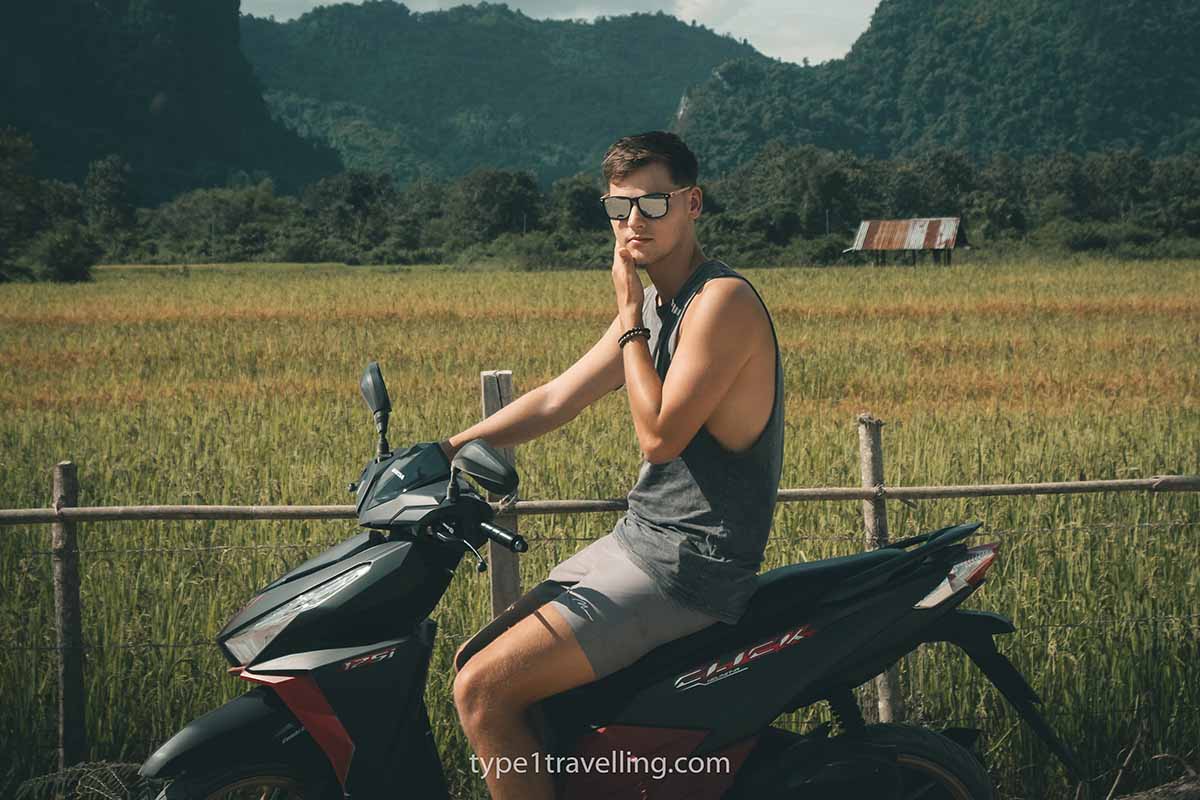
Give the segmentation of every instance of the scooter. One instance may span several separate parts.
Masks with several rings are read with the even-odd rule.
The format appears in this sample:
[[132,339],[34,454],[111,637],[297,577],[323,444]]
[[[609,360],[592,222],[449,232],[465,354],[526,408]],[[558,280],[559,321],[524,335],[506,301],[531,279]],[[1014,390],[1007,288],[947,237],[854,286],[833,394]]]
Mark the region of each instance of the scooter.
[[[938,732],[913,726],[865,723],[852,691],[924,643],[948,642],[961,647],[1076,777],[1082,770],[1040,714],[1037,694],[995,645],[994,636],[1015,631],[1011,621],[995,614],[958,608],[979,587],[997,555],[997,544],[968,547],[963,541],[981,526],[974,523],[951,526],[857,555],[785,566],[762,573],[748,610],[736,625],[719,623],[655,649],[624,670],[542,701],[544,762],[525,766],[554,772],[559,797],[667,800],[867,798],[981,800],[995,797],[988,773],[972,749],[979,731],[960,728]],[[166,782],[159,800],[211,800],[239,798],[447,798],[447,786],[428,718],[424,690],[438,626],[430,616],[467,552],[486,570],[479,548],[489,540],[519,553],[528,550],[525,538],[493,524],[494,510],[466,477],[487,491],[511,495],[519,485],[516,471],[486,442],[470,442],[449,462],[437,443],[421,443],[393,453],[386,438],[390,402],[379,366],[372,361],[359,384],[379,433],[376,455],[352,485],[361,533],[302,564],[266,587],[229,621],[216,639],[232,674],[257,686],[190,723],[152,754],[139,773]],[[571,587],[548,579],[533,588],[470,639],[457,654],[457,668],[526,615]],[[771,725],[780,715],[820,702],[829,704],[832,721],[801,734]]]

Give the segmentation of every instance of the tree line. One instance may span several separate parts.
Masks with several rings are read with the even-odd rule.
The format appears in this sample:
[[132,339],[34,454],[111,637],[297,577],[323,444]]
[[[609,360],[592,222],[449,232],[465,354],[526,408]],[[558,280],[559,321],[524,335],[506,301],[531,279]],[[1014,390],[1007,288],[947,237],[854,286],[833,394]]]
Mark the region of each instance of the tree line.
[[[604,268],[611,263],[611,238],[598,199],[603,190],[598,174],[579,173],[543,187],[530,172],[483,168],[449,181],[418,180],[400,188],[390,174],[351,170],[317,180],[295,195],[280,193],[267,176],[238,174],[226,186],[187,191],[155,207],[137,207],[137,176],[118,155],[92,161],[82,185],[36,177],[33,141],[11,130],[0,134],[0,273],[9,278],[86,279],[93,263],[330,262],[350,264],[493,263],[521,269]],[[1054,253],[1104,251],[1122,257],[1200,256],[1200,155],[1186,154],[1152,159],[1135,150],[1051,154],[1018,159],[999,154],[979,164],[960,151],[934,149],[912,158],[878,159],[816,148],[775,143],[730,174],[707,183],[699,233],[707,252],[742,267],[853,263],[863,257],[844,253],[861,219],[961,216],[972,244],[988,253],[1005,253],[1016,247],[1034,247]]]

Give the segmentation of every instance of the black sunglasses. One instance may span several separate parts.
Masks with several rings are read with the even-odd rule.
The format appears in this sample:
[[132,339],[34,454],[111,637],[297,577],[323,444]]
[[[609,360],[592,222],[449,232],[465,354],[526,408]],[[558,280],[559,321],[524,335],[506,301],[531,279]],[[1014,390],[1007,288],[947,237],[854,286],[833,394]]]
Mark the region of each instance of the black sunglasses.
[[658,219],[666,216],[669,210],[669,199],[671,195],[690,189],[691,185],[665,193],[651,193],[636,197],[630,197],[607,195],[601,198],[601,202],[609,219],[616,220],[626,220],[632,212],[632,208],[636,204],[641,215],[650,219]]

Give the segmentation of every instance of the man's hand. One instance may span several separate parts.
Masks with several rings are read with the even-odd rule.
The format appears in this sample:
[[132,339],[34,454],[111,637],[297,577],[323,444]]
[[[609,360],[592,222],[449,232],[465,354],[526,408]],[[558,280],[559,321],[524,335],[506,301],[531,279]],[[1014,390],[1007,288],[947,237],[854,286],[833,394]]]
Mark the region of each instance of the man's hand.
[[639,327],[643,324],[642,313],[644,298],[644,289],[637,272],[636,264],[630,252],[618,242],[614,247],[612,274],[616,299],[618,317],[622,326],[622,332],[634,327]]

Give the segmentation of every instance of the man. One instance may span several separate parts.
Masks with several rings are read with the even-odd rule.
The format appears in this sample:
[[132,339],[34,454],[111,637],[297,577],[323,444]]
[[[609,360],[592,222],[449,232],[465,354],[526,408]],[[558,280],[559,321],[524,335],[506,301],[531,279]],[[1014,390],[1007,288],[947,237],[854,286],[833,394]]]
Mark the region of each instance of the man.
[[[481,764],[530,756],[540,746],[526,713],[539,700],[613,673],[659,645],[720,621],[736,623],[750,598],[770,527],[782,460],[782,369],[772,322],[753,287],[724,264],[706,259],[696,238],[695,221],[703,211],[696,158],[674,133],[653,132],[619,139],[609,150],[602,165],[608,193],[602,198],[615,238],[612,274],[617,314],[605,334],[581,359],[552,381],[526,394],[496,414],[441,444],[449,456],[475,437],[501,447],[527,441],[567,423],[600,397],[624,385],[644,462],[629,499],[629,511],[612,532],[554,568],[549,578],[575,585],[497,637],[465,662],[454,681],[454,699],[465,733]],[[550,800],[555,795],[552,774],[514,770],[502,776],[484,774],[494,800]],[[651,286],[644,290],[638,269],[649,275]]]

